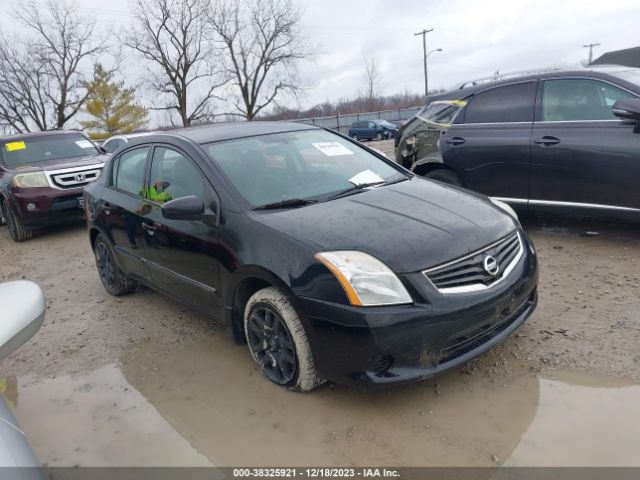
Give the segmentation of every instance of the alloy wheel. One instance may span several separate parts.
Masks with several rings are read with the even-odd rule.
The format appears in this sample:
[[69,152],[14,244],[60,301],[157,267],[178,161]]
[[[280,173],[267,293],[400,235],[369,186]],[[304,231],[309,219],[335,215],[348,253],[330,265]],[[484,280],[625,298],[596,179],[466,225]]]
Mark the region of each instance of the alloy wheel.
[[291,336],[282,318],[267,306],[257,306],[251,313],[249,318],[247,335],[249,346],[258,364],[266,376],[275,383],[282,385],[289,384],[295,377],[298,369],[295,349]]
[[115,266],[110,252],[107,246],[104,243],[100,242],[96,245],[96,261],[100,276],[106,286],[111,289],[115,288],[116,280],[116,275]]

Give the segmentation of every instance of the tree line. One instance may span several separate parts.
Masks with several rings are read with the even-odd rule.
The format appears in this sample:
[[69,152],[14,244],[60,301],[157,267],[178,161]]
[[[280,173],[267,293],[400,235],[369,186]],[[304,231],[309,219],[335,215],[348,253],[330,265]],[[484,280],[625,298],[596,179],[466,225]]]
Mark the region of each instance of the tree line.
[[[171,124],[186,126],[213,121],[217,118],[231,116],[252,120],[276,104],[283,95],[296,93],[300,88],[298,64],[314,55],[300,30],[302,12],[295,0],[136,0],[132,24],[116,33],[99,28],[95,20],[81,13],[77,5],[67,0],[47,0],[45,4],[32,0],[21,5],[16,19],[19,32],[0,32],[0,129],[19,133],[63,128],[80,116],[88,118],[78,122],[96,138],[133,131],[145,125],[149,110],[166,112]],[[121,67],[134,64],[140,73],[133,82],[119,78]],[[134,99],[138,87],[150,96],[145,108]]]

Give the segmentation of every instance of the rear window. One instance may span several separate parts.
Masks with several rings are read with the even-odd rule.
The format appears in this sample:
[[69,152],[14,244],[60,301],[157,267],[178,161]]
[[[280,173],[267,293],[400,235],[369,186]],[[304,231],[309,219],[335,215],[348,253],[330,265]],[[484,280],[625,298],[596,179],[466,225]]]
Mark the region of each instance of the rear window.
[[523,122],[533,122],[534,115],[536,88],[536,82],[526,82],[493,88],[476,94],[469,102],[465,111],[464,123],[500,123]]
[[49,161],[93,155],[97,155],[99,152],[93,143],[81,134],[71,134],[67,135],[48,135],[26,138],[3,142],[1,149],[3,161],[8,168],[17,168]]

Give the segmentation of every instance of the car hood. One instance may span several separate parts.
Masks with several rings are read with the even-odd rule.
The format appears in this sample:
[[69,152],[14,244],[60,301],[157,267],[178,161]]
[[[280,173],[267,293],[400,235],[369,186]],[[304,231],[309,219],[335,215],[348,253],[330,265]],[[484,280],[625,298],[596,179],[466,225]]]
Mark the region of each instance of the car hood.
[[88,155],[88,156],[58,159],[49,161],[40,162],[36,162],[32,164],[26,164],[14,169],[16,172],[41,171],[49,171],[88,166],[98,164],[103,164],[110,157],[106,155]]
[[256,220],[293,238],[304,240],[318,250],[359,250],[377,257],[398,273],[414,272],[458,258],[492,243],[514,231],[517,227],[513,218],[495,206],[485,197],[460,189],[415,177],[410,180],[365,191],[348,197],[295,209],[256,213]]

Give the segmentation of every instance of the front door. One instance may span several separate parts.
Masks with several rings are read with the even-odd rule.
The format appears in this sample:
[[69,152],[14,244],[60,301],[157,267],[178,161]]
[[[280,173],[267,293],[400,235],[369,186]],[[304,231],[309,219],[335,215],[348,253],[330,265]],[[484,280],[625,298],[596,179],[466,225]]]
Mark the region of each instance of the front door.
[[537,81],[527,81],[497,87],[493,87],[478,93],[471,98],[461,115],[462,123],[454,124],[443,134],[439,140],[444,163],[454,169],[460,175],[465,187],[491,196],[502,197],[514,203],[526,203],[529,193],[530,140],[533,126]]
[[142,195],[149,147],[142,147],[126,151],[112,161],[110,185],[105,190],[103,198],[101,225],[113,244],[118,263],[127,274],[146,281],[150,281],[150,274],[142,260],[144,239],[141,223],[141,215],[143,203]]
[[170,220],[163,217],[161,209],[162,205],[168,201],[189,196],[195,196],[203,200],[207,208],[216,208],[217,203],[213,190],[196,164],[183,153],[171,148],[156,146],[153,154],[148,186],[145,193],[145,203],[142,224],[145,240],[145,257],[156,287],[194,306],[202,308],[219,315],[222,303],[219,293],[219,276],[220,254],[217,228],[200,221],[178,220]]
[[531,204],[578,204],[586,206],[605,207],[640,208],[640,189],[637,184],[640,177],[640,134],[633,134],[634,125],[613,116],[612,107],[618,99],[636,96],[622,88],[601,80],[581,78],[547,79],[542,86],[537,119],[534,126],[532,139]]

